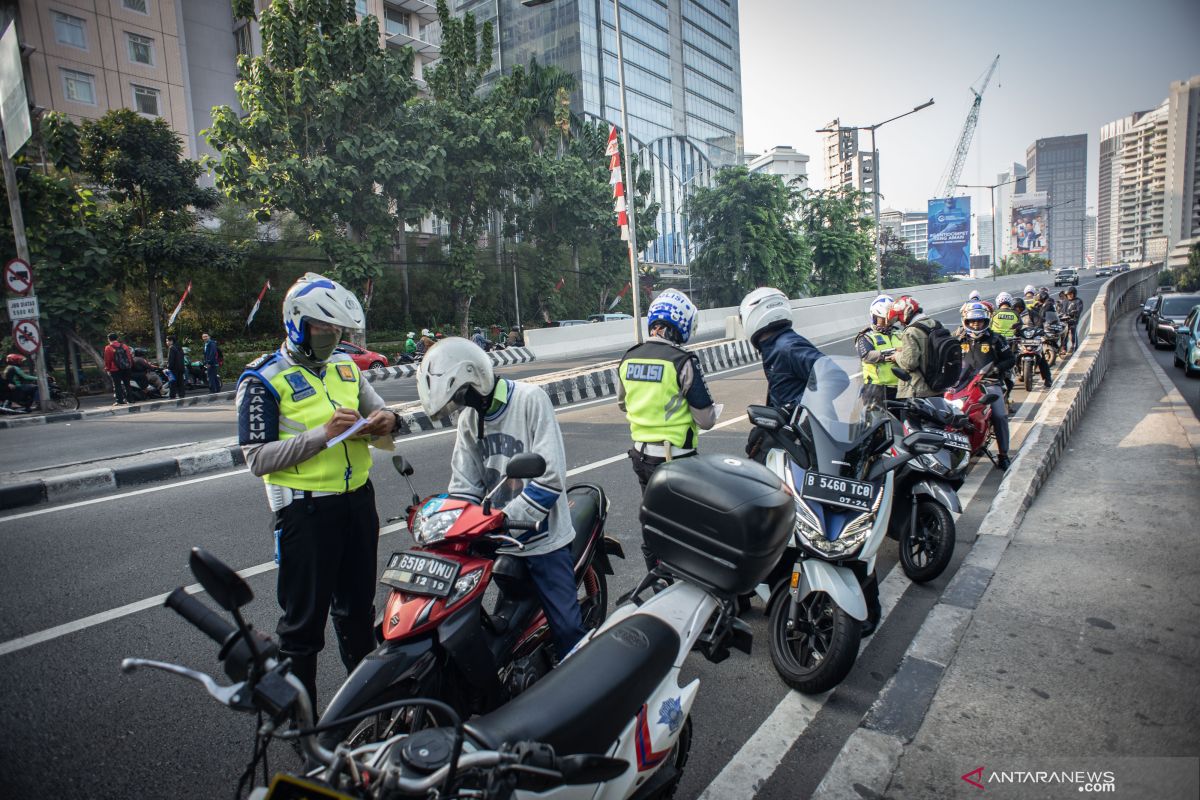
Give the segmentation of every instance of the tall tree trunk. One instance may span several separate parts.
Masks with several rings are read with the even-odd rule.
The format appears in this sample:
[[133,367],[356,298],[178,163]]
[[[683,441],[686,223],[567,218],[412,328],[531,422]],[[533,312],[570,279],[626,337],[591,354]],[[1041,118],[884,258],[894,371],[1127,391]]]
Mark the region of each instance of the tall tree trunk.
[[150,270],[148,284],[150,308],[153,325],[156,355],[157,363],[163,363],[162,336],[162,323],[158,289],[157,276]]
[[407,261],[407,233],[403,219],[403,215],[398,209],[397,214],[399,228],[394,249],[394,259],[398,262],[401,276],[402,306],[403,314],[407,324],[411,324],[409,272]]
[[67,338],[68,342],[72,343],[87,355],[97,366],[105,382],[108,389],[112,390],[112,383],[111,378],[108,373],[104,370],[104,360],[102,354],[76,331],[71,328],[63,328],[63,334]]
[[78,374],[78,351],[76,343],[68,337],[64,336],[67,343],[67,364],[66,369],[68,386],[71,390],[78,391],[79,387]]

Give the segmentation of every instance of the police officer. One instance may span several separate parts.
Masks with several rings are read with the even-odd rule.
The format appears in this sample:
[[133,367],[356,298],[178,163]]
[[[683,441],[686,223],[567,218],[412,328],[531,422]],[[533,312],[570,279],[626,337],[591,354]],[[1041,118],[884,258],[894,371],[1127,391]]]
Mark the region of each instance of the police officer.
[[[683,348],[694,330],[697,309],[688,297],[678,290],[669,289],[654,299],[648,310],[648,339],[625,353],[618,367],[618,405],[626,413],[634,446],[627,452],[642,490],[657,467],[665,462],[696,454],[698,431],[711,429],[716,422],[718,410],[705,383],[698,357]],[[652,569],[658,559],[643,545],[647,566]]]
[[899,380],[891,368],[899,341],[890,319],[890,311],[895,299],[887,295],[880,295],[871,303],[870,312],[871,326],[859,333],[855,340],[855,349],[862,363],[864,387],[864,402],[877,405],[886,405],[886,400],[895,399]]
[[[963,364],[960,384],[988,364],[995,364],[995,369],[984,381],[985,386],[999,386],[1001,377],[1016,361],[1006,339],[990,329],[991,316],[984,303],[970,303],[961,310],[962,334],[960,338]],[[1001,395],[992,404],[991,422],[995,435],[998,451],[996,466],[1005,471],[1009,466],[1008,452],[1010,440],[1006,404]]]
[[[275,552],[278,565],[277,598],[283,613],[276,629],[282,654],[292,659],[292,670],[307,687],[316,708],[316,655],[323,649],[326,621],[331,609],[341,657],[348,672],[374,648],[373,619],[378,521],[370,475],[369,437],[389,437],[399,422],[348,355],[333,352],[346,331],[364,329],[364,314],[358,299],[339,283],[310,272],[290,287],[282,307],[287,337],[278,351],[250,363],[240,378],[237,393],[239,440],[251,472],[263,478],[269,505],[274,515]],[[334,440],[362,421],[362,428],[340,442]]]

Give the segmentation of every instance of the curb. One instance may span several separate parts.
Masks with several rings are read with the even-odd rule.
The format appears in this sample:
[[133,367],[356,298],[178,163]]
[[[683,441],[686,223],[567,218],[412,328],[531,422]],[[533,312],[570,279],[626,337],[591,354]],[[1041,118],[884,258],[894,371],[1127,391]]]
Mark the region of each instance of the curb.
[[[228,469],[246,463],[239,446],[232,444],[124,467],[88,469],[67,474],[0,485],[0,511],[52,502],[60,502],[80,495],[114,491],[149,483]],[[608,365],[540,383],[556,408],[617,395],[619,385],[616,366]],[[743,366],[759,361],[759,353],[745,339],[706,345],[695,350],[705,373]],[[415,402],[391,407],[400,417],[396,438],[411,435],[453,428],[456,423],[450,419],[431,420]],[[493,359],[511,358],[505,364],[526,363],[535,359],[527,348],[512,348],[492,354]],[[416,370],[410,365],[402,365],[366,373],[370,382],[398,377],[404,369]],[[147,404],[151,406],[188,403],[181,401]],[[77,413],[64,417],[79,418]]]
[[1039,412],[1021,450],[999,488],[988,513],[981,522],[977,539],[907,648],[899,666],[837,756],[812,796],[824,800],[860,800],[864,797],[885,797],[906,746],[915,738],[946,672],[1012,538],[1054,466],[1065,451],[1067,442],[1104,377],[1111,357],[1110,327],[1120,315],[1141,303],[1157,272],[1147,274],[1125,273],[1108,281],[1092,305],[1091,331]]

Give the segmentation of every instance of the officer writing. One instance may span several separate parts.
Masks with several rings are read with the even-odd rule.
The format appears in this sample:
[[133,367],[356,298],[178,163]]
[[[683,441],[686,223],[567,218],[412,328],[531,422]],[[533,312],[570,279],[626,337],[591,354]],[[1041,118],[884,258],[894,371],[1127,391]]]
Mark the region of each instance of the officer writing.
[[894,299],[887,295],[880,295],[871,303],[870,312],[871,326],[859,333],[855,340],[856,352],[862,363],[864,388],[863,392],[864,402],[884,407],[887,400],[896,398],[898,381],[892,367],[900,340],[894,330],[890,316]]

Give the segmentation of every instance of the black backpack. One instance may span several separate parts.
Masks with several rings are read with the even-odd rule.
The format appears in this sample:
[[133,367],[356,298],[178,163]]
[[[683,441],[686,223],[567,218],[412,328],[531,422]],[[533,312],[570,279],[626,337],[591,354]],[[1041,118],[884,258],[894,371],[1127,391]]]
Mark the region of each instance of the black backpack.
[[120,370],[128,370],[132,368],[132,362],[127,347],[123,344],[118,342],[114,346],[114,364]]
[[932,328],[921,323],[913,324],[928,334],[927,342],[921,371],[927,383],[933,391],[941,393],[956,385],[962,370],[962,351],[961,344],[944,326],[935,323]]

